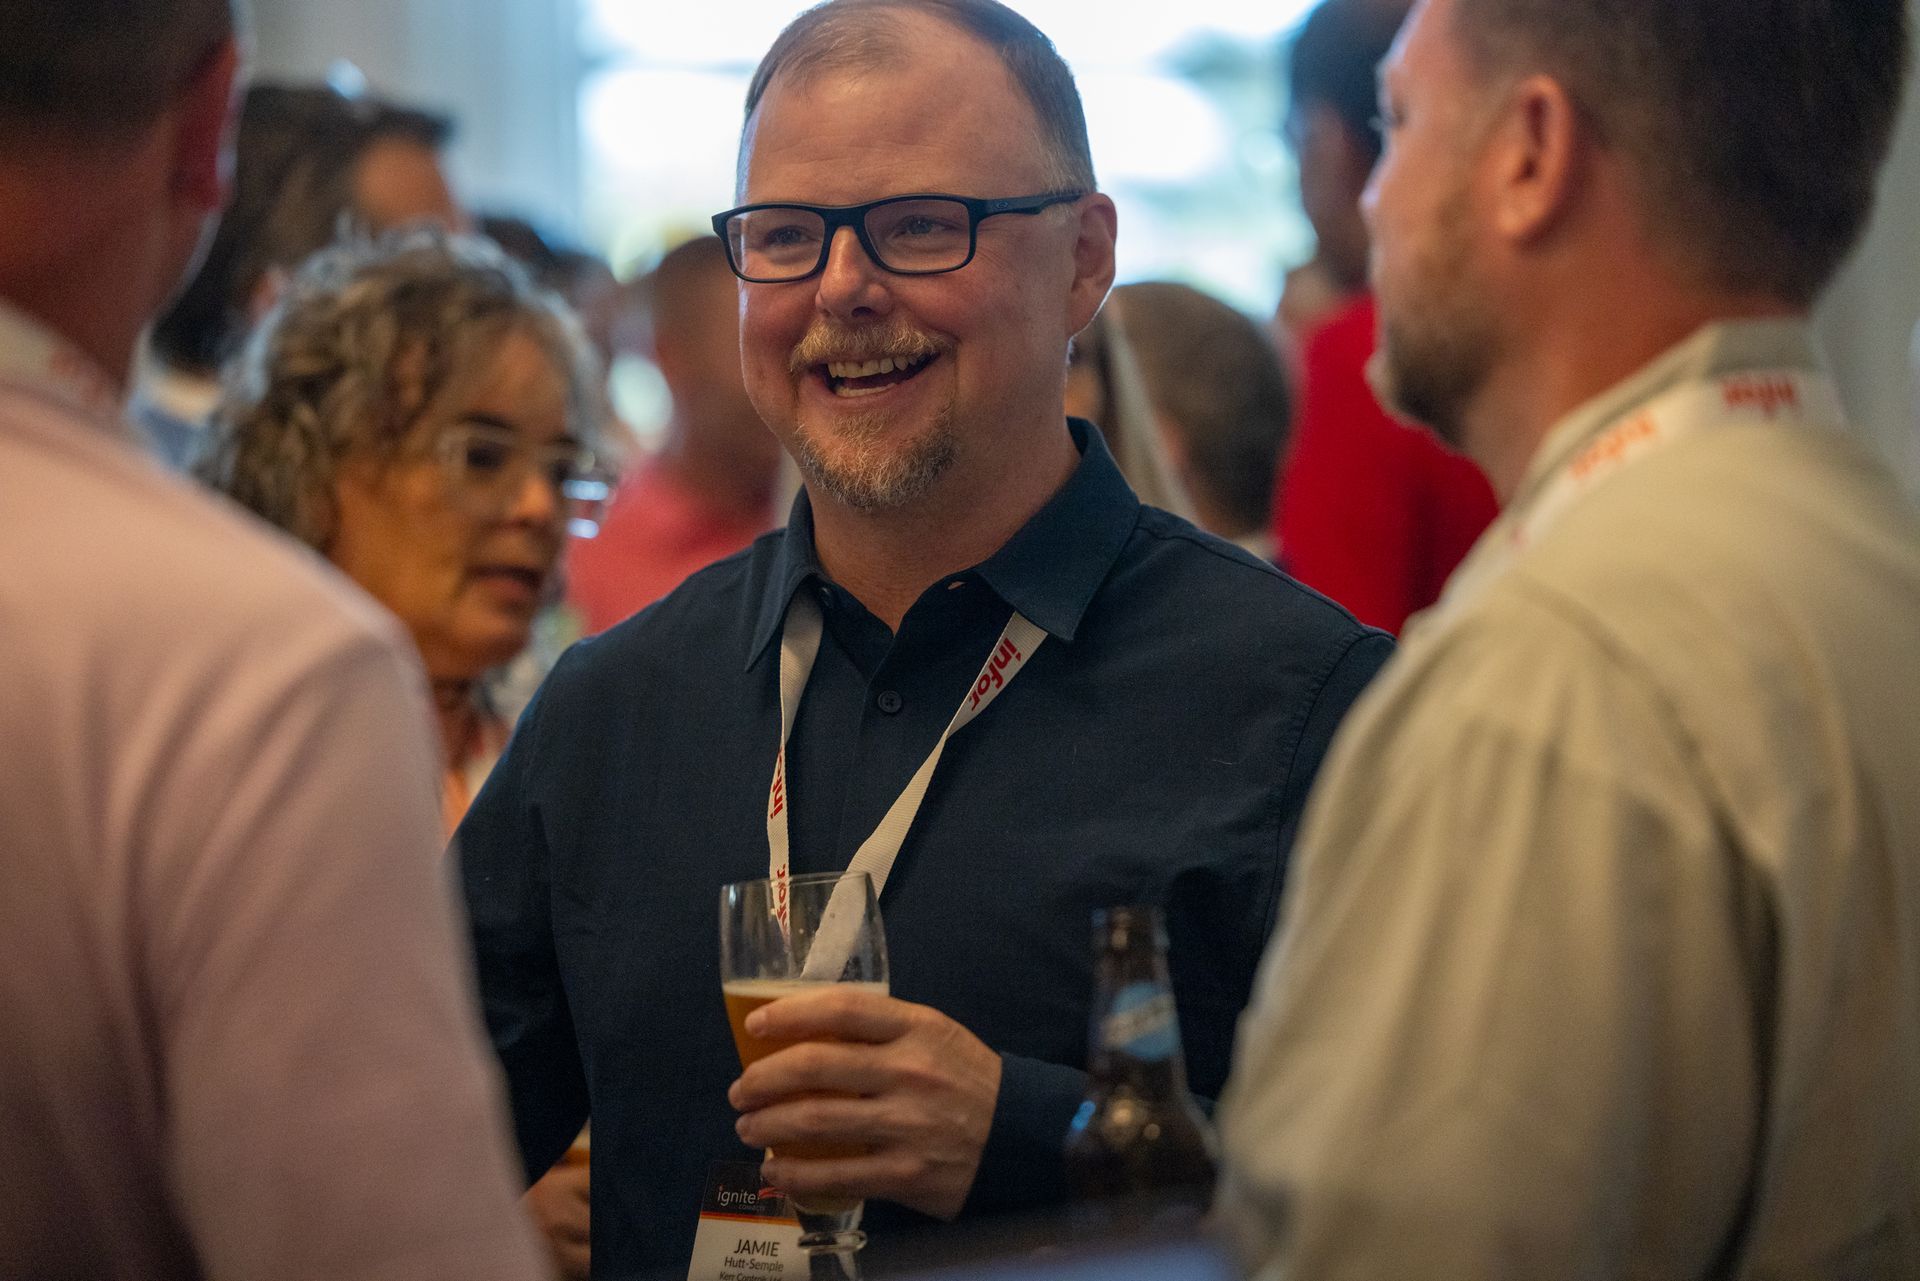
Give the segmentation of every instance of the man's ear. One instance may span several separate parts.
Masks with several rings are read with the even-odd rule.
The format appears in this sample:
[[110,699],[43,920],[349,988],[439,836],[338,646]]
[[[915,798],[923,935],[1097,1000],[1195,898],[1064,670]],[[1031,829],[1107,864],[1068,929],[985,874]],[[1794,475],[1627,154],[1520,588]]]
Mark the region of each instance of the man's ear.
[[232,160],[230,135],[237,115],[240,56],[237,41],[231,36],[209,51],[180,94],[174,113],[172,191],[181,201],[202,212],[215,212],[224,207],[230,193]]
[[1493,227],[1503,237],[1514,243],[1532,243],[1549,233],[1566,217],[1579,193],[1591,136],[1571,96],[1559,82],[1543,74],[1525,78],[1513,87],[1490,134],[1487,151],[1492,192]]
[[1077,334],[1089,324],[1106,298],[1115,278],[1115,246],[1117,230],[1117,213],[1110,197],[1096,192],[1083,197],[1076,207],[1077,224],[1074,251],[1074,275],[1070,289],[1068,314],[1069,334]]

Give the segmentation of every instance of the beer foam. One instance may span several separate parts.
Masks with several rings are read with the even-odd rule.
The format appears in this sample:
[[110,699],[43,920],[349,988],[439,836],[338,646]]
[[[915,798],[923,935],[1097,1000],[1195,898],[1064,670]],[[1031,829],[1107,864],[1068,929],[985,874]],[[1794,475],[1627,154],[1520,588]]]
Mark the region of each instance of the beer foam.
[[850,988],[888,995],[888,983],[869,981],[834,983],[801,979],[753,979],[749,980],[731,980],[723,983],[723,994],[736,998],[769,1001],[809,991],[816,991],[831,987]]

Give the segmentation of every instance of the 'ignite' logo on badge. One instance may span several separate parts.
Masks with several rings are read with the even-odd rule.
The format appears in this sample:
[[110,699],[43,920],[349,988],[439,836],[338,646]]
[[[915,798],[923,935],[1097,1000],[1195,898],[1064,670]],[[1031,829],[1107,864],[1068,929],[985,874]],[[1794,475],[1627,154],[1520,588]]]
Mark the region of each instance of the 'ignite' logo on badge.
[[741,1162],[717,1162],[710,1172],[701,1209],[702,1215],[718,1215],[731,1219],[784,1219],[791,1213],[786,1195],[781,1189],[766,1182],[755,1163]]

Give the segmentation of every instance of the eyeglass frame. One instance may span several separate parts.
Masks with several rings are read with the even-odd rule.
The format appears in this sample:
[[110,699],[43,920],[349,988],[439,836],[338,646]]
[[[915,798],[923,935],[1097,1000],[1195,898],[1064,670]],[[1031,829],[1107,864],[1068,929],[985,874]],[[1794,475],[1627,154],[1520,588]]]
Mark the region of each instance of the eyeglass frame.
[[[436,433],[429,453],[439,467],[442,480],[462,504],[479,514],[483,505],[474,501],[476,487],[465,479],[467,467],[458,455],[475,433],[508,446],[520,469],[512,484],[502,483],[501,499],[485,504],[485,515],[511,505],[515,485],[523,485],[529,472],[551,486],[561,503],[568,531],[576,537],[590,538],[596,535],[611,493],[611,483],[594,449],[577,442],[550,441],[542,444],[526,444],[512,427],[481,417],[463,417]],[[571,453],[570,476],[556,481],[550,462]],[[597,513],[590,516],[575,513],[575,507]]]
[[[1077,201],[1092,193],[1085,189],[1066,189],[1037,195],[995,198],[981,198],[941,192],[919,192],[891,196],[860,204],[825,206],[788,201],[759,202],[737,207],[712,216],[711,224],[724,249],[730,270],[743,282],[758,284],[797,283],[819,275],[826,266],[839,228],[851,228],[868,259],[887,273],[905,276],[929,276],[961,270],[976,257],[980,224],[987,218],[1007,213],[1034,215],[1052,207]],[[941,199],[964,206],[968,214],[969,245],[964,259],[951,267],[900,270],[887,264],[872,243],[865,220],[874,209],[895,203]],[[821,218],[824,225],[819,258],[810,270],[793,276],[761,277],[747,275],[738,263],[727,226],[735,217],[766,209],[792,209],[811,213]]]

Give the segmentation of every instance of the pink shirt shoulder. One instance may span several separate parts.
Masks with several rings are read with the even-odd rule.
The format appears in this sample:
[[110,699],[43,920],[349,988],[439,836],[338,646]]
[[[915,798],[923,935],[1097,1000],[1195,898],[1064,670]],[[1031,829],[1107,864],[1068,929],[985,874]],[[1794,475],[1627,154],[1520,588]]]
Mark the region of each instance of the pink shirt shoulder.
[[10,1275],[327,1278],[526,1278],[540,1275],[537,1247],[515,1209],[516,1172],[490,1055],[476,1021],[440,845],[422,675],[395,623],[318,560],[141,457],[127,436],[13,385],[0,387],[0,624],[9,672],[0,685],[0,882],[0,1098],[0,1146],[10,1175],[0,1209],[0,1270]]

